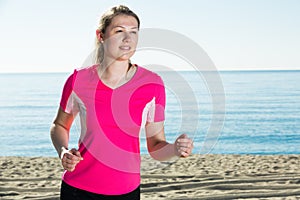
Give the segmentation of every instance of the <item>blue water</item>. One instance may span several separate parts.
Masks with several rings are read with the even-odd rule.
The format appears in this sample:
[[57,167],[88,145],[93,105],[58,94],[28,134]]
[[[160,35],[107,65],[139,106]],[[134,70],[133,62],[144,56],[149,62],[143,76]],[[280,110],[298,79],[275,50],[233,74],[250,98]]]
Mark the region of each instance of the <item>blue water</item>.
[[[229,71],[220,73],[220,75],[224,89],[225,105],[224,125],[220,133],[211,138],[214,145],[207,153],[236,154],[300,154],[300,71]],[[63,85],[68,73],[27,73],[25,74],[0,74],[0,137],[1,147],[0,156],[57,156],[52,145],[49,134],[49,128],[57,111]],[[194,141],[195,146],[194,153],[203,152],[203,147],[206,143],[205,138],[210,134],[208,130],[210,126],[213,112],[212,95],[222,95],[222,93],[212,94],[202,75],[194,72],[179,72],[179,76],[184,79],[170,78],[168,74],[162,74],[163,78],[168,85],[165,130],[167,139],[171,142],[184,130]],[[76,147],[79,134],[79,126],[78,119],[76,119],[70,135],[70,147]],[[145,140],[142,136],[141,143],[141,152],[146,154]],[[223,109],[215,111],[221,121]],[[189,91],[184,87],[185,83],[189,85]]]

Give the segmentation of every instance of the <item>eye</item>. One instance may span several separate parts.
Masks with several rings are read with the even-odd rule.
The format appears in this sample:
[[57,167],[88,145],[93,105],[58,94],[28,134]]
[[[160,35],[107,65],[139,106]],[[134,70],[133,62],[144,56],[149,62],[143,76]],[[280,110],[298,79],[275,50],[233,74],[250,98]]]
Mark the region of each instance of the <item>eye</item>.
[[116,30],[115,33],[119,33],[124,32],[120,29],[118,30]]
[[137,34],[137,31],[131,31],[132,34]]

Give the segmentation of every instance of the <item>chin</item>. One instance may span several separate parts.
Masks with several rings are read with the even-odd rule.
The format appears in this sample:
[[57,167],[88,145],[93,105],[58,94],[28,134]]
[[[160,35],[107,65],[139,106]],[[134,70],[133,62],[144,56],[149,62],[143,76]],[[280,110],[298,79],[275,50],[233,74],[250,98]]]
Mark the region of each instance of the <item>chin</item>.
[[117,58],[116,60],[121,61],[125,61],[130,59],[133,55],[134,54],[129,54],[131,55],[123,55]]

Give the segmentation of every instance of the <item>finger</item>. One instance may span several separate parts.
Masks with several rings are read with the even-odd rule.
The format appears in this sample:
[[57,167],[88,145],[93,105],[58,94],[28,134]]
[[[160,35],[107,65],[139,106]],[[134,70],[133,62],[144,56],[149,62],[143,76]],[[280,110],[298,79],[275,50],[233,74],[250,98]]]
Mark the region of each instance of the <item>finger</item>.
[[177,148],[190,148],[191,146],[191,144],[187,143],[177,143]]
[[67,155],[65,155],[62,160],[62,164],[64,165],[65,164],[72,164],[73,162],[73,160],[69,159],[68,159]]
[[75,167],[76,167],[77,163],[75,164],[63,163],[63,166],[65,170],[70,171],[74,171]]
[[187,156],[191,155],[192,151],[193,150],[189,148],[185,148],[181,153],[183,156]]
[[73,155],[76,155],[77,157],[81,157],[80,152],[76,150],[76,151],[73,152]]
[[70,172],[74,171],[76,164],[72,164],[68,163],[68,160],[62,160],[62,165],[64,169]]
[[190,155],[188,153],[184,152],[182,152],[181,155],[181,157],[188,157]]
[[78,150],[77,152],[76,150],[75,155],[81,160],[83,160],[83,158]]
[[178,138],[178,139],[181,138],[187,138],[188,137],[187,134],[181,134]]
[[191,147],[193,146],[193,143],[191,142],[177,142],[176,145],[178,146]]
[[67,159],[63,161],[67,164],[72,164],[73,165],[78,163],[79,161],[72,159]]
[[193,142],[193,140],[187,137],[188,138],[178,138],[177,141],[180,142]]
[[179,151],[180,150],[182,152],[186,152],[190,151],[190,149],[186,147],[180,147]]
[[73,157],[74,157],[72,154],[68,153],[66,154],[65,155],[65,159],[66,157],[65,161],[68,163],[72,163],[74,161]]
[[183,141],[179,140],[181,141],[179,141],[175,144],[178,146],[191,147],[193,146],[193,142],[191,140]]
[[70,172],[74,171],[75,167],[67,167],[64,169]]
[[73,161],[80,161],[80,157],[79,157],[75,155],[71,152],[70,152],[66,154],[66,158]]
[[72,148],[70,152],[74,155],[77,156],[79,160],[83,160],[82,155],[81,157],[80,151],[76,150],[78,149],[73,148],[73,150]]
[[189,138],[178,138],[176,142],[179,143],[183,143],[181,144],[186,143],[191,143],[189,144],[193,143],[193,140]]
[[182,156],[182,153],[186,151],[187,149],[183,147],[179,147],[181,148],[177,148],[178,156]]
[[190,155],[192,151],[192,148],[190,147],[181,147],[177,149],[179,150],[178,151],[182,156],[182,154],[186,155]]
[[184,150],[184,148],[180,148],[179,150],[178,148],[178,156],[180,156],[181,157],[186,155],[187,154]]
[[69,153],[65,154],[62,160],[63,163],[72,164],[77,164],[80,160],[78,157],[73,155]]
[[73,161],[66,158],[68,157],[64,157],[61,161],[62,165],[65,166],[68,164],[71,164],[72,162]]
[[190,147],[186,148],[185,152],[189,154],[191,154],[192,150],[192,149],[193,148]]

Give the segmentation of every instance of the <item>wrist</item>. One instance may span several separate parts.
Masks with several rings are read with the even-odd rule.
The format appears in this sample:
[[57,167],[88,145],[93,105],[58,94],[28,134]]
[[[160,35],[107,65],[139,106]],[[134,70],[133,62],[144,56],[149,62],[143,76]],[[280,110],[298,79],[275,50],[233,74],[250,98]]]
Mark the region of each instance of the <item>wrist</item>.
[[171,145],[173,145],[174,153],[174,157],[180,157],[180,153],[178,148],[176,142],[173,144]]
[[61,147],[59,155],[60,159],[62,159],[64,155],[64,154],[68,152],[68,148],[67,148],[63,146],[64,147]]

